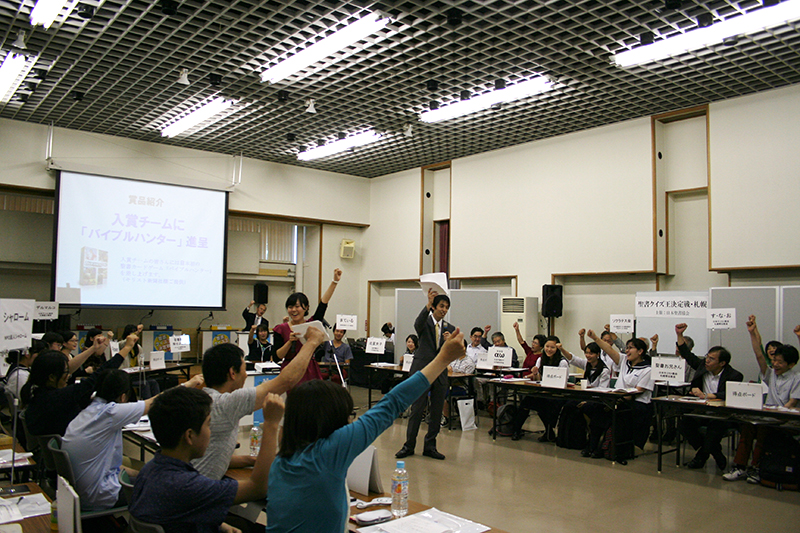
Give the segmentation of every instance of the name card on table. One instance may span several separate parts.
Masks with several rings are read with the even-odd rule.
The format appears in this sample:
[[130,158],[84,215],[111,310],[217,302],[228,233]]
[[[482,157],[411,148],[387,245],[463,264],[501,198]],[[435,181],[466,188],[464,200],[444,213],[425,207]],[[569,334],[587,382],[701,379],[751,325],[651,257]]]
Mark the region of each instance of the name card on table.
[[510,367],[513,361],[513,352],[511,347],[501,347],[491,346],[488,351],[489,360],[491,361],[493,366]]
[[357,315],[342,315],[336,314],[336,328],[344,330],[357,330]]
[[0,299],[0,351],[29,347],[31,343],[31,337],[33,322],[35,315],[35,301],[22,299]]
[[186,333],[181,335],[174,335],[169,337],[170,341],[170,351],[173,353],[179,353],[186,352],[190,351],[190,337]]
[[151,370],[161,369],[165,368],[165,351],[152,351],[149,358],[150,366]]
[[564,367],[558,367],[546,366],[541,369],[542,378],[541,383],[542,387],[559,388],[566,388],[567,381],[568,379],[569,369]]
[[372,354],[383,354],[385,351],[385,344],[387,339],[384,337],[369,337],[366,344],[365,353]]
[[478,354],[476,364],[476,369],[487,370],[493,370],[493,364],[488,352],[487,351],[483,351]]
[[686,362],[683,358],[677,357],[654,357],[651,364],[652,372],[652,379],[657,382],[659,381],[676,382],[683,382],[685,377],[685,368]]
[[58,319],[58,312],[59,306],[58,302],[35,302],[35,319],[40,320],[54,320]]
[[707,313],[707,329],[736,329],[736,308],[721,308],[719,309],[709,309]]
[[411,354],[404,354],[403,357],[402,371],[406,372],[410,371],[414,356]]
[[753,409],[762,409],[763,405],[763,389],[761,383],[742,383],[729,381],[726,385],[726,397],[725,399],[727,407],[733,407]]
[[109,346],[110,352],[112,357],[119,353],[120,349],[120,343],[117,341],[109,341]]
[[634,333],[634,315],[630,314],[612,314],[609,321],[610,331],[614,333]]

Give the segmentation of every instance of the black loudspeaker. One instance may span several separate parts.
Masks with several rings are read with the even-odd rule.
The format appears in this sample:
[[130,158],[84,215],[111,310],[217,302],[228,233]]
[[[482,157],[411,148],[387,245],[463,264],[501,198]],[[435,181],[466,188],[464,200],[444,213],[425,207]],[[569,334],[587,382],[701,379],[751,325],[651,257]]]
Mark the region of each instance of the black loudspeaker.
[[562,316],[563,308],[563,286],[559,285],[543,285],[542,292],[542,315],[545,317],[558,317]]
[[260,282],[254,284],[254,291],[253,300],[258,304],[268,304],[268,287],[266,283]]

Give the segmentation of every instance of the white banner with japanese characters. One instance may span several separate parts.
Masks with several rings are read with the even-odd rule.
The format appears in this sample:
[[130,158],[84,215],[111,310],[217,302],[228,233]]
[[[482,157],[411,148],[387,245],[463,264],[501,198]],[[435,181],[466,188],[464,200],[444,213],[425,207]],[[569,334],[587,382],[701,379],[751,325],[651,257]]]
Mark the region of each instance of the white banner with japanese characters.
[[721,308],[719,309],[709,309],[707,313],[707,328],[715,330],[722,329],[736,329],[736,308]]
[[35,302],[35,320],[54,320],[58,319],[59,306],[58,302]]
[[33,322],[35,316],[35,300],[13,299],[0,299],[0,351],[30,347]]
[[637,296],[635,300],[635,316],[638,318],[646,317],[665,318],[673,317],[678,318],[705,318],[708,307],[708,295],[688,296],[683,295],[681,296],[647,296],[643,297]]
[[385,344],[387,339],[384,337],[368,337],[366,346],[365,353],[372,354],[383,354],[385,351]]
[[609,319],[610,331],[613,333],[634,333],[634,315],[628,314],[612,314]]
[[761,383],[748,383],[732,382],[730,381],[726,383],[726,395],[725,402],[727,407],[734,407],[752,409],[762,409],[763,405],[763,397],[764,391]]
[[654,357],[651,364],[653,381],[680,382],[684,382],[685,376],[685,369],[686,361],[680,357]]

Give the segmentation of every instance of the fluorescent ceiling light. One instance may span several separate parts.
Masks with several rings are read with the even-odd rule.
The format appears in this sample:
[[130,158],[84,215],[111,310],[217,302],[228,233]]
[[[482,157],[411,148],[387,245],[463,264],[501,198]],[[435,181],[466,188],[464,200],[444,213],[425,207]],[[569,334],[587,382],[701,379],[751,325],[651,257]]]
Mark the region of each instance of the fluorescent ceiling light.
[[352,148],[365,145],[379,140],[382,136],[376,132],[370,131],[366,132],[342,139],[298,154],[298,159],[302,161],[307,161],[321,158],[348,150]]
[[352,23],[290,57],[269,68],[261,74],[262,82],[275,83],[351,45],[378,31],[389,23],[389,18],[383,17],[378,13],[371,13]]
[[431,123],[448,120],[486,109],[495,104],[510,102],[538,94],[550,90],[553,86],[552,82],[545,77],[541,76],[534,79],[479,95],[469,99],[458,101],[437,109],[421,113],[420,118],[423,122]]
[[767,28],[779,26],[800,19],[800,0],[788,0],[771,7],[765,7],[749,13],[718,22],[707,27],[693,30],[677,36],[667,38],[652,44],[641,46],[612,56],[615,63],[622,67],[626,67],[655,61],[707,47],[714,44],[721,43],[725,38],[759,32]]
[[226,100],[221,97],[217,97],[170,125],[163,128],[160,134],[165,137],[174,137],[187,130],[192,128],[228,108],[233,104],[233,100]]
[[0,66],[0,102],[5,102],[9,100],[22,80],[20,76],[27,66],[29,71],[30,66],[28,63],[32,60],[23,54],[16,54],[12,52],[8,52]]
[[30,21],[32,26],[41,25],[46,29],[50,27],[65,5],[68,0],[38,0],[30,16]]

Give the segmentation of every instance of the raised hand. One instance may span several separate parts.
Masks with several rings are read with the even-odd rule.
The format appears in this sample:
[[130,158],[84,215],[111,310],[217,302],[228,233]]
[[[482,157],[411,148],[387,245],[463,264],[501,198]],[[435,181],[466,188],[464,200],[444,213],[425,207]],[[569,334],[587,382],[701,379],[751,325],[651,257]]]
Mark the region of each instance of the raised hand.
[[675,333],[681,337],[688,327],[689,326],[685,323],[680,323],[675,325]]
[[578,332],[578,334],[580,337],[584,337],[586,334],[586,330],[585,328],[581,328]]

